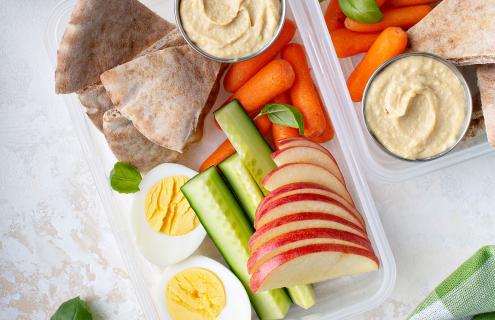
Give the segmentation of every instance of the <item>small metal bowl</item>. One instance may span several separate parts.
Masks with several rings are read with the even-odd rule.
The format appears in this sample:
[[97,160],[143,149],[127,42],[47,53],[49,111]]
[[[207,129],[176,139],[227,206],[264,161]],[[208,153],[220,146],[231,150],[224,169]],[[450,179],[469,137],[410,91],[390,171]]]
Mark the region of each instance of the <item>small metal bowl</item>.
[[286,12],[286,0],[280,0],[281,6],[281,13],[279,21],[279,25],[271,40],[268,42],[256,52],[246,56],[235,58],[223,58],[214,56],[204,51],[191,40],[186,32],[183,27],[180,12],[180,6],[181,0],[175,0],[175,17],[177,26],[180,32],[190,47],[203,56],[207,58],[218,62],[225,63],[233,63],[248,60],[257,56],[269,48],[278,37],[284,25]]
[[[363,94],[362,106],[363,114],[363,119],[368,132],[375,142],[383,151],[397,159],[412,162],[425,162],[440,158],[448,153],[455,148],[464,137],[469,128],[472,116],[473,107],[472,102],[472,96],[468,85],[464,77],[454,64],[436,55],[425,52],[408,52],[390,59],[381,65],[372,75],[368,81]],[[464,93],[466,101],[465,106],[465,117],[463,126],[457,141],[452,146],[440,153],[427,158],[417,159],[410,159],[402,157],[392,152],[384,146],[372,132],[366,118],[366,107],[367,95],[371,85],[375,78],[379,74],[390,65],[396,61],[411,56],[422,56],[434,59],[444,64],[452,70],[459,80],[464,89]]]

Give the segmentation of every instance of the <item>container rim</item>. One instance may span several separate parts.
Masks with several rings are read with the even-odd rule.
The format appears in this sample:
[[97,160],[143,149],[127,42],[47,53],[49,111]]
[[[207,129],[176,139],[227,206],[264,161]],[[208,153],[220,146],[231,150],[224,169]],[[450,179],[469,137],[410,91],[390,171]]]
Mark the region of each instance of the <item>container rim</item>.
[[279,36],[284,26],[286,14],[286,0],[279,0],[281,4],[281,10],[279,19],[279,23],[277,28],[271,39],[255,52],[245,56],[234,58],[224,58],[218,57],[208,53],[195,44],[190,38],[187,33],[184,29],[180,13],[180,6],[181,0],[174,0],[174,12],[175,16],[176,24],[181,34],[189,46],[198,53],[206,58],[222,63],[232,64],[233,63],[245,61],[254,58],[262,53],[268,49],[276,40]]
[[[383,63],[372,75],[368,81],[365,88],[361,105],[363,110],[362,115],[363,121],[366,127],[366,130],[376,145],[384,152],[399,160],[414,163],[421,163],[426,162],[440,158],[444,156],[454,149],[463,139],[467,132],[471,121],[473,108],[472,101],[472,95],[464,76],[454,64],[447,60],[437,55],[427,52],[407,52],[394,57]],[[466,101],[465,104],[465,116],[462,129],[455,143],[442,152],[427,158],[409,159],[396,154],[389,150],[383,145],[372,131],[369,126],[366,115],[366,100],[371,85],[377,76],[384,70],[393,63],[400,60],[411,56],[419,56],[431,58],[444,64],[454,73],[460,82],[463,88]]]

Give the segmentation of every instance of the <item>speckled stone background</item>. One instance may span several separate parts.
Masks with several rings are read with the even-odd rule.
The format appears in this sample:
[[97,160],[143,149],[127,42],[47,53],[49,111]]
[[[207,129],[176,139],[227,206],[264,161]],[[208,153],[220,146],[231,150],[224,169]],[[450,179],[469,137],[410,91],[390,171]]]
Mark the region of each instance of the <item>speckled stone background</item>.
[[[141,319],[140,310],[108,225],[98,196],[62,100],[53,93],[53,73],[43,46],[42,35],[50,9],[56,4],[56,0],[1,0],[0,8],[0,150],[0,319],[48,319],[62,301],[77,295],[88,300],[98,319]],[[392,295],[382,306],[354,319],[403,319],[433,287],[483,244],[495,243],[495,152],[485,156],[399,185],[371,182],[370,184],[396,259],[398,271],[397,283]]]

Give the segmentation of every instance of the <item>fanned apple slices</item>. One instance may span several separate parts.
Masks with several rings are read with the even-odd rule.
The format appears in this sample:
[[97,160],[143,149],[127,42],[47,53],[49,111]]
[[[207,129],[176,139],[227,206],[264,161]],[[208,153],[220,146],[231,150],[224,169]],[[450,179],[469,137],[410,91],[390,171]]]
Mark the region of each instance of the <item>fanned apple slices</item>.
[[251,255],[248,261],[248,271],[251,273],[255,272],[263,263],[285,251],[313,244],[337,244],[360,248],[363,249],[372,250],[369,240],[361,236],[345,231],[329,228],[308,228],[289,232],[265,242]]
[[314,244],[288,250],[272,258],[265,262],[251,275],[250,286],[254,292],[262,291],[271,289],[319,282],[353,274],[369,272],[377,270],[379,266],[378,259],[370,250],[343,245],[331,244]]
[[263,179],[263,186],[271,192],[257,207],[255,218],[256,231],[249,241],[250,256],[247,267],[251,277],[250,285],[254,292],[283,287],[313,283],[353,274],[373,271],[379,269],[379,263],[367,235],[365,221],[357,209],[346,187],[342,173],[331,153],[320,145],[305,138],[291,138],[281,142],[279,149],[271,157],[278,166]]
[[304,163],[296,162],[294,163],[288,163],[276,168],[265,177],[262,182],[265,189],[272,191],[283,186],[293,183],[297,183],[306,182],[318,184],[331,190],[332,190],[350,203],[353,203],[352,199],[346,188],[345,184],[329,171],[321,166],[309,163]]
[[262,200],[258,207],[256,212],[260,212],[264,210],[266,206],[274,201],[291,195],[300,194],[311,194],[322,195],[330,198],[337,201],[360,220],[362,227],[366,226],[364,220],[361,215],[356,209],[353,204],[349,203],[342,197],[335,193],[329,189],[317,184],[311,183],[293,183],[281,187],[275,190]]

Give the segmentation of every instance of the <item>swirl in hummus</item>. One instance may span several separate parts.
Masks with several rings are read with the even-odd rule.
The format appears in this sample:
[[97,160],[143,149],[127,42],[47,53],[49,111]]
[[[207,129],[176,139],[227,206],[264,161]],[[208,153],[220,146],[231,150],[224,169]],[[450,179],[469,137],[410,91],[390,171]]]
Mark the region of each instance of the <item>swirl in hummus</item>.
[[368,127],[379,142],[392,153],[404,158],[413,160],[430,158],[439,154],[452,147],[458,139],[463,127],[466,115],[466,98],[463,85],[455,73],[445,64],[431,57],[419,56],[407,56],[391,63],[387,66],[372,80],[365,99],[365,116]]
[[272,39],[280,23],[281,7],[280,0],[181,0],[180,5],[180,16],[184,30],[192,41],[205,52],[213,56],[221,58],[238,58],[247,56],[256,52]]

